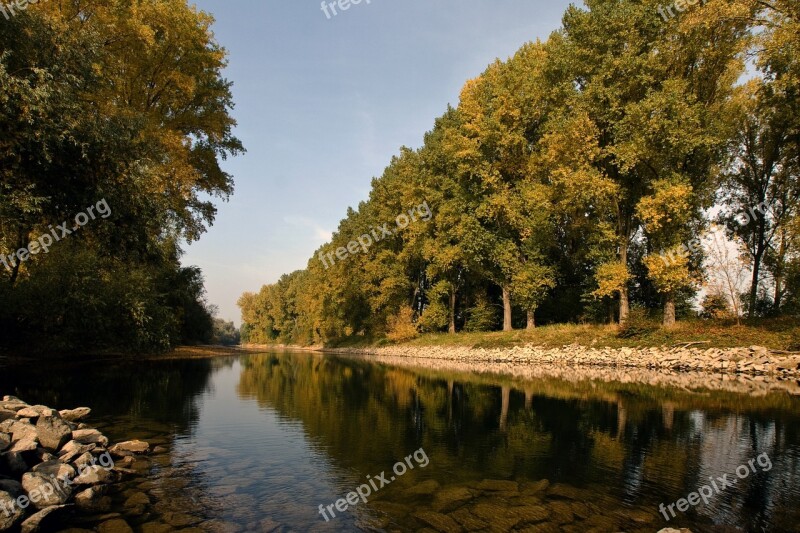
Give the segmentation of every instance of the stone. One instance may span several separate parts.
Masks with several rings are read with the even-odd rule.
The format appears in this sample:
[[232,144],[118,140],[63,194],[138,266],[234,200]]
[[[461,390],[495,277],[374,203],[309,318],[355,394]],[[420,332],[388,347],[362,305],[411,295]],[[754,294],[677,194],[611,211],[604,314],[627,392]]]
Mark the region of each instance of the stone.
[[68,507],[67,505],[61,505],[57,506],[49,507],[34,514],[22,523],[21,533],[37,533],[43,529],[50,529],[54,522],[57,522],[60,511]]
[[145,506],[151,503],[150,499],[144,492],[139,492],[132,495],[125,501],[124,506],[126,508],[140,506]]
[[465,503],[473,499],[473,494],[466,487],[448,487],[437,492],[434,496],[432,507],[435,511],[446,513],[455,510],[460,507]]
[[81,444],[96,444],[104,447],[108,446],[108,439],[96,429],[79,429],[72,432],[72,439]]
[[550,486],[547,493],[549,497],[556,498],[580,501],[584,501],[583,493],[578,489],[569,485],[561,484],[561,483]]
[[28,465],[21,452],[13,451],[8,451],[0,454],[0,471],[5,471],[17,477],[19,477],[28,470]]
[[36,437],[29,437],[27,436],[23,438],[14,442],[9,451],[16,452],[22,452],[35,451],[40,446]]
[[148,452],[150,448],[149,444],[143,441],[137,440],[129,441],[116,444],[109,449],[110,453],[118,457],[122,457],[131,453],[136,454],[143,454]]
[[97,529],[97,533],[133,533],[133,530],[125,520],[119,518],[106,521],[100,524]]
[[460,525],[452,518],[443,514],[430,511],[423,511],[413,514],[414,517],[424,523],[429,525],[435,530],[441,532],[447,532],[460,531]]
[[684,528],[679,529],[669,528],[666,528],[659,530],[658,533],[692,533],[690,529]]
[[170,533],[175,531],[173,527],[167,524],[156,522],[148,522],[140,526],[141,533]]
[[97,513],[100,512],[107,512],[111,507],[111,498],[102,495],[105,493],[104,487],[91,487],[82,491],[75,496],[75,503],[79,509],[86,511]]
[[38,509],[44,509],[48,507],[62,505],[66,503],[71,495],[72,489],[69,484],[63,483],[58,480],[38,472],[27,472],[22,477],[22,485],[30,500],[32,505]]
[[62,463],[58,460],[41,463],[33,467],[32,472],[39,473],[49,477],[53,477],[57,479],[62,479],[65,477],[72,479],[77,473],[76,469],[69,465]]
[[2,422],[6,420],[12,419],[12,420],[16,418],[16,411],[11,410],[3,408],[0,408],[0,422]]
[[72,481],[77,485],[95,485],[109,483],[114,481],[114,474],[110,471],[100,466],[92,466],[81,471],[77,477]]
[[486,479],[477,484],[477,489],[484,491],[511,492],[518,492],[519,488],[519,484],[515,481],[491,480]]
[[550,484],[549,480],[545,479],[535,482],[531,482],[526,484],[523,489],[525,493],[538,493],[546,491],[549,488]]
[[89,416],[91,412],[91,409],[86,407],[80,407],[75,409],[69,410],[63,410],[59,412],[60,416],[67,421],[74,422],[79,421]]
[[42,416],[37,420],[36,430],[39,438],[39,442],[46,448],[57,452],[72,439],[72,430],[63,419],[57,416]]
[[23,489],[21,484],[17,481],[10,479],[0,479],[0,491],[6,492],[15,498],[23,494]]
[[14,420],[10,425],[9,430],[3,430],[7,433],[12,433],[12,442],[28,439],[38,440],[38,434],[35,426],[34,426],[28,422],[20,420]]
[[25,515],[25,510],[16,505],[15,500],[19,495],[17,493],[13,493],[0,489],[0,531],[5,531],[12,528],[21,522]]
[[[61,462],[70,463],[80,456],[95,449],[97,445],[95,444],[82,444],[74,440],[72,440],[63,446],[58,455]],[[73,436],[74,438],[74,431]]]
[[408,496],[428,496],[433,494],[440,488],[440,484],[435,480],[427,480],[423,482],[418,484],[417,484],[403,492]]
[[485,529],[489,524],[487,522],[474,516],[467,508],[463,507],[448,515],[462,526],[466,531],[477,531]]

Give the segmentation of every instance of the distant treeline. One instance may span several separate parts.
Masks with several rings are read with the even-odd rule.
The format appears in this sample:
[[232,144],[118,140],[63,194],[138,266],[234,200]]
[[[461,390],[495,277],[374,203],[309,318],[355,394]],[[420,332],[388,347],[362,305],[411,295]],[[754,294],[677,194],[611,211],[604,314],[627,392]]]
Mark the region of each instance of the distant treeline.
[[140,2],[95,1],[39,2],[0,24],[0,256],[0,346],[18,351],[166,350],[180,343],[212,342],[213,323],[199,268],[180,267],[181,242],[198,239],[217,213],[209,197],[226,198],[233,190],[232,178],[220,169],[219,160],[242,151],[241,143],[232,135],[230,83],[221,77],[226,53],[213,39],[210,16],[189,6],[185,0],[148,0]]
[[[798,168],[800,163],[800,4],[795,0],[711,0],[689,7],[667,22],[658,14],[659,0],[586,0],[586,8],[569,7],[561,28],[546,41],[526,44],[511,58],[491,64],[481,76],[465,83],[458,107],[446,109],[417,151],[403,147],[380,178],[374,179],[369,200],[350,210],[330,243],[317,252],[304,270],[282,277],[279,282],[242,296],[243,338],[252,342],[323,342],[346,336],[405,338],[419,331],[492,330],[568,321],[627,321],[633,306],[656,311],[668,327],[685,312],[706,276],[703,246],[688,246],[715,221],[740,246],[744,267],[754,271],[739,295],[732,271],[738,265],[717,261],[717,284],[711,296],[712,307],[731,307],[730,294],[752,316],[798,312],[800,293]],[[415,222],[359,252],[359,239],[425,201],[434,215],[429,222]]]

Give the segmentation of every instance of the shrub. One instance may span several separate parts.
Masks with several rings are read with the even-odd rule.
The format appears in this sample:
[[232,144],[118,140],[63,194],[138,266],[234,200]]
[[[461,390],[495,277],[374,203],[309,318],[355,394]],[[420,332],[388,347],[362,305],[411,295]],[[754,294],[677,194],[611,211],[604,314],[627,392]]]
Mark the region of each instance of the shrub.
[[617,337],[627,339],[639,337],[658,331],[659,327],[649,316],[646,309],[638,307],[633,307],[630,311],[628,318],[625,324],[621,325]]
[[475,306],[467,310],[467,318],[464,330],[470,332],[475,332],[492,331],[497,325],[497,313],[495,309],[485,296],[478,298]]
[[418,336],[417,326],[414,322],[414,311],[410,306],[406,305],[401,307],[397,313],[389,318],[387,322],[387,337],[390,341],[397,342],[403,342],[412,340]]

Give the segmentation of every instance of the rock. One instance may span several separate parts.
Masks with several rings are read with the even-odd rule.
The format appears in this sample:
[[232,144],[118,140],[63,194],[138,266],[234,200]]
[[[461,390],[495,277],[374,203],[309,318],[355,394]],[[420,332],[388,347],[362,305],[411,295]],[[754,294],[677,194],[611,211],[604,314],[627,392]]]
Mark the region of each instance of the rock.
[[60,416],[67,421],[74,422],[79,421],[89,416],[91,412],[91,409],[86,407],[80,407],[75,409],[69,410],[65,410],[59,411]]
[[423,482],[418,484],[417,484],[403,492],[408,496],[428,496],[433,494],[440,488],[440,484],[434,480],[427,480]]
[[131,453],[136,454],[143,454],[148,452],[150,448],[149,444],[143,441],[135,440],[131,441],[128,441],[116,444],[109,449],[110,453],[118,457],[123,457]]
[[582,491],[574,487],[560,483],[554,485],[549,488],[547,493],[549,497],[580,501],[584,500]]
[[529,494],[532,493],[538,493],[546,491],[549,488],[550,484],[549,480],[544,479],[539,481],[526,484],[524,488],[524,492]]
[[59,416],[41,416],[38,420],[36,428],[42,446],[53,451],[57,452],[72,439],[72,430]]
[[36,428],[28,422],[20,420],[13,420],[10,425],[10,431],[4,431],[12,434],[12,443],[21,440],[33,439],[38,441],[38,434]]
[[482,530],[488,527],[488,522],[478,518],[467,509],[463,507],[448,515],[462,526],[466,531],[477,531]]
[[433,501],[432,508],[438,512],[442,512],[446,513],[456,509],[473,498],[473,494],[466,487],[449,487],[441,490],[436,493]]
[[11,493],[4,490],[0,489],[0,513],[0,531],[5,531],[12,528],[21,522],[25,514],[25,510],[17,506],[15,500],[20,495],[15,493]]
[[36,457],[38,458],[40,462],[47,462],[57,460],[57,456],[54,455],[44,448],[38,447],[35,452]]
[[13,451],[8,451],[0,454],[0,472],[5,471],[15,476],[19,477],[28,470],[28,465],[21,452]]
[[3,408],[0,408],[0,422],[11,419],[15,419],[16,415],[15,411]]
[[460,531],[461,528],[457,522],[452,518],[443,514],[430,511],[422,511],[412,515],[417,519],[427,524],[437,531],[442,532],[447,532]]
[[75,503],[79,509],[95,513],[106,512],[111,508],[112,500],[108,497],[103,495],[105,492],[104,487],[91,487],[82,491],[75,496]]
[[[80,456],[95,449],[97,445],[95,444],[81,444],[74,440],[72,440],[65,445],[59,452],[58,456],[60,461],[66,463],[70,463],[74,461],[76,457]],[[73,436],[74,438],[74,431]]]
[[108,446],[108,439],[96,429],[79,429],[72,432],[72,439],[81,444],[96,444],[104,447]]
[[14,480],[8,479],[0,479],[0,491],[6,492],[12,496],[12,497],[16,498],[23,494],[23,490],[22,485],[18,482]]
[[514,481],[492,480],[486,479],[478,483],[477,487],[479,490],[486,491],[511,492],[518,492],[519,488],[519,484]]
[[100,466],[91,466],[82,471],[73,481],[77,485],[95,485],[109,483],[114,480],[114,474],[110,471]]
[[15,442],[14,442],[9,451],[14,452],[25,452],[37,450],[39,443],[36,437],[29,437],[27,436]]
[[125,508],[150,505],[151,502],[149,497],[143,492],[139,492],[132,495],[125,501],[124,506]]
[[141,525],[140,528],[142,533],[170,533],[175,531],[173,527],[166,524],[161,523],[157,522],[150,522]]
[[43,529],[48,529],[52,526],[53,522],[57,522],[58,516],[61,510],[70,506],[65,505],[61,505],[57,506],[49,507],[36,513],[23,522],[21,530],[22,533],[37,533]]
[[97,529],[98,533],[133,533],[132,529],[125,520],[121,519],[114,519],[104,522],[99,525]]
[[690,529],[684,528],[679,529],[669,528],[664,528],[657,532],[660,533],[692,533]]
[[67,484],[63,483],[56,479],[37,472],[28,472],[23,475],[22,480],[22,485],[28,496],[32,505],[38,509],[42,509],[53,506],[57,506],[65,504],[71,495],[73,489]]
[[58,460],[41,463],[32,468],[32,472],[39,473],[51,478],[62,479],[66,476],[67,478],[72,479],[77,473],[76,469],[69,465],[62,463]]

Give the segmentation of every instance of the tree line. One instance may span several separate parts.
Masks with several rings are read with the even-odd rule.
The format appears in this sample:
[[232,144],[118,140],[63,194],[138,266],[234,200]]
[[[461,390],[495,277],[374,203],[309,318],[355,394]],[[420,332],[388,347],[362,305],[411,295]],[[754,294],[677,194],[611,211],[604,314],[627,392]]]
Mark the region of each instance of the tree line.
[[[34,4],[0,24],[0,251],[9,264],[0,268],[0,346],[21,350],[166,350],[180,343],[209,342],[214,332],[211,311],[205,300],[202,272],[196,267],[181,267],[181,242],[196,240],[215,219],[214,197],[226,199],[233,191],[233,179],[220,168],[220,160],[244,150],[233,134],[231,83],[222,77],[226,53],[213,38],[210,16],[189,6],[185,0],[147,0],[139,2],[117,2],[109,0],[78,0]],[[32,244],[62,222],[103,199],[112,213],[55,242],[45,253]]]
[[[556,322],[628,322],[633,307],[657,311],[667,328],[690,309],[708,274],[704,247],[686,245],[713,226],[723,228],[752,272],[749,289],[733,295],[751,317],[797,313],[800,308],[800,183],[800,4],[793,0],[708,0],[667,21],[658,15],[658,0],[586,0],[585,7],[570,6],[560,27],[547,40],[527,43],[506,61],[497,60],[463,87],[457,107],[448,107],[418,149],[402,148],[380,177],[373,180],[369,199],[347,212],[331,242],[313,255],[307,267],[240,299],[246,341],[324,342],[351,335],[402,339],[417,332],[507,330]],[[325,268],[317,257],[347,246],[349,242],[425,200],[434,214],[426,224],[413,224],[362,253]],[[712,303],[728,296],[710,293]]]

